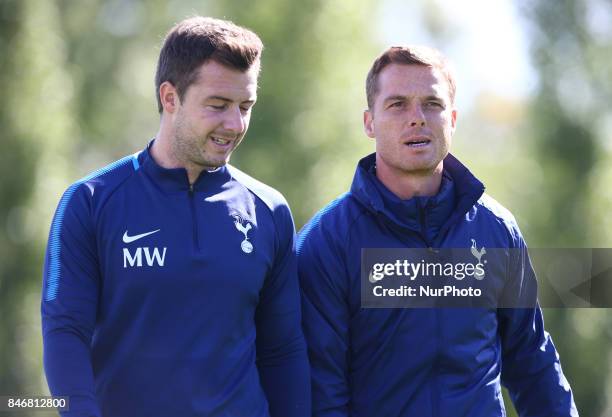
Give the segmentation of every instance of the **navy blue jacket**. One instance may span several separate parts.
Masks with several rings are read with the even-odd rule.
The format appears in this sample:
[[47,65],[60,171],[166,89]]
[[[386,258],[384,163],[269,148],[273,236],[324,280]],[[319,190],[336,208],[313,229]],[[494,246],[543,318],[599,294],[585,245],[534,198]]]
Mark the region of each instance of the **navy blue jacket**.
[[300,232],[298,238],[298,267],[302,292],[304,331],[308,345],[312,377],[313,415],[317,417],[431,417],[484,417],[505,416],[500,384],[506,385],[520,416],[534,417],[577,416],[571,389],[561,370],[558,355],[550,337],[544,328],[541,310],[537,308],[510,309],[480,308],[365,309],[360,306],[360,261],[362,248],[469,248],[472,238],[486,248],[514,248],[520,255],[512,267],[523,280],[535,280],[524,242],[513,216],[493,199],[483,194],[484,186],[453,155],[446,156],[440,192],[432,197],[417,197],[403,201],[390,192],[375,176],[375,154],[360,160],[350,191],[323,208]]
[[294,241],[295,234],[291,213],[282,195],[228,165],[201,175],[190,189],[185,169],[165,169],[156,164],[147,149],[102,169],[70,186],[60,201],[51,228],[43,276],[42,313],[45,370],[51,394],[70,396],[70,410],[62,416],[162,417],[175,416],[256,416],[267,417],[310,416],[310,379],[306,348],[300,325],[301,316]]

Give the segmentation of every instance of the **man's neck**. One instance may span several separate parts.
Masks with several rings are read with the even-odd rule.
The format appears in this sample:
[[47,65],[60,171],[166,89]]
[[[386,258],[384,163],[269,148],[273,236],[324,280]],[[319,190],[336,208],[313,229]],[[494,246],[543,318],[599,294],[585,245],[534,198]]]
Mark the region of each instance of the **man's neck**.
[[391,169],[384,165],[377,165],[376,172],[377,178],[394,194],[402,200],[406,200],[416,196],[433,196],[437,194],[440,188],[443,169],[442,163],[432,171],[412,172],[403,172]]
[[189,184],[193,185],[204,168],[195,164],[189,163],[189,161],[184,161],[176,155],[172,145],[172,138],[162,124],[156,136],[150,151],[151,156],[158,165],[167,169],[184,168],[187,172]]

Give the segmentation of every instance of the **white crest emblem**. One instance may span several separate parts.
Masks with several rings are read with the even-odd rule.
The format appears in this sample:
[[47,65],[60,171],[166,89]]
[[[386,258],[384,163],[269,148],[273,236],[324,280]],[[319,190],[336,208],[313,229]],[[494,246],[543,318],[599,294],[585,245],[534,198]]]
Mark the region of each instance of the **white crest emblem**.
[[[476,258],[479,264],[483,263],[481,260],[482,256],[486,254],[486,250],[484,246],[480,249],[478,249],[476,243],[475,239],[471,238],[472,245],[470,251],[471,249],[471,254]],[[481,273],[477,270],[474,275],[476,279],[480,280],[484,278],[484,271]],[[485,261],[484,261],[485,264],[487,262]]]
[[[248,220],[243,220],[241,216],[237,214],[231,215],[234,219],[235,228],[244,235],[244,239],[241,243],[241,248],[244,253],[251,253],[254,249],[252,244],[249,240],[248,236],[248,232],[252,229],[252,225]],[[242,224],[245,222],[246,226]]]

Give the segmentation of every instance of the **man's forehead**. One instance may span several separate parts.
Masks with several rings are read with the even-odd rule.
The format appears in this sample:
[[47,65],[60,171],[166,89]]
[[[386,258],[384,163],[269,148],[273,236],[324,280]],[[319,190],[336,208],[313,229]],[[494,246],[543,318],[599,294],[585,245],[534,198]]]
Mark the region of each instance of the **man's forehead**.
[[211,79],[205,79],[197,83],[192,84],[205,95],[215,95],[222,96],[225,94],[234,94],[250,96],[256,96],[257,88],[257,82],[241,83],[228,82],[227,80]]
[[421,93],[448,96],[450,91],[448,83],[444,75],[439,69],[423,65],[407,64],[390,64],[381,71],[379,78],[379,88],[381,93],[385,96],[392,94],[401,94],[402,90],[408,93]]
[[213,65],[206,63],[201,66],[198,71],[193,86],[203,94],[209,96],[220,96],[235,99],[237,95],[241,100],[255,100],[257,89],[258,73],[256,68],[252,68],[246,71],[241,71],[224,66],[216,63]]

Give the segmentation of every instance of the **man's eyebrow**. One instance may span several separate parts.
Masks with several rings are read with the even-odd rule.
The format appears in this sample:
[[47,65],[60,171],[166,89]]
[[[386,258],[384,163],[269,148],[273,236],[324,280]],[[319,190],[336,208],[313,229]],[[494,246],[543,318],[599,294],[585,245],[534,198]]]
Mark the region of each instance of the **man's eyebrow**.
[[399,100],[402,101],[406,100],[406,97],[401,95],[391,95],[393,96],[389,96],[384,99],[384,102]]
[[[232,100],[226,97],[213,95],[214,96],[209,96],[204,99],[207,100],[218,100],[226,102],[232,102]],[[240,103],[255,103],[256,100],[254,99],[250,99],[242,102]]]
[[218,100],[228,102],[229,102],[233,101],[228,98],[220,96],[218,96],[212,95],[214,96],[209,96],[204,99],[209,100]]
[[[391,101],[403,101],[407,100],[407,96],[397,95],[393,95],[385,98],[384,101],[385,103]],[[444,100],[441,96],[437,95],[429,95],[424,97],[424,100],[428,101],[429,100],[444,101]]]

